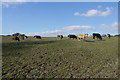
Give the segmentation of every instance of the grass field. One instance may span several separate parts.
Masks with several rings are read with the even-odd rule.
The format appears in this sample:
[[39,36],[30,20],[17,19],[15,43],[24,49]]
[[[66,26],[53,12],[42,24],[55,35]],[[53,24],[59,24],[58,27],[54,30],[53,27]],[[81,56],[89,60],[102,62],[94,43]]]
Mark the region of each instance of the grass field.
[[100,40],[92,40],[92,38],[88,38],[88,40],[86,41],[81,41],[65,38],[63,38],[63,40],[53,37],[45,37],[41,40],[36,40],[35,38],[31,37],[23,41],[19,42],[14,41],[9,37],[3,37],[2,40],[2,61],[3,59],[2,68],[2,72],[3,78],[117,78],[118,76],[118,39],[117,37],[113,37],[110,39],[108,39],[104,37],[102,41]]

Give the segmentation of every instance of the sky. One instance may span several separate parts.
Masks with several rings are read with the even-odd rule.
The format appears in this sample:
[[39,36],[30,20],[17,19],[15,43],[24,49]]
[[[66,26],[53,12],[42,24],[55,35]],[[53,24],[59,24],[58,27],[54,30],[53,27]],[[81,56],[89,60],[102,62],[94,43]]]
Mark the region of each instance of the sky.
[[0,0],[0,1],[5,2],[118,2],[120,0]]
[[104,34],[109,34],[107,33],[113,34],[117,34],[118,32],[118,3],[116,2],[6,2],[2,3],[2,34],[5,35],[12,34],[18,32],[22,34],[25,34],[29,36],[39,35],[44,36],[55,36],[59,34],[65,35],[72,34],[91,34],[95,32],[97,33]]

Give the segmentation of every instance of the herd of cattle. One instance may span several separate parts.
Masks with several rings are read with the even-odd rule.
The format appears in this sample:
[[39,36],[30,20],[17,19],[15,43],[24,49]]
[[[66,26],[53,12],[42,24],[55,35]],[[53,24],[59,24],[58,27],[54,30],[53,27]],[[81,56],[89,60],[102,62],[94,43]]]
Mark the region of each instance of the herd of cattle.
[[12,34],[12,38],[13,40],[17,40],[19,43],[21,38],[21,40],[23,40],[28,38],[28,36],[22,36],[22,35],[18,37],[19,36],[13,35]]
[[[70,34],[66,37],[76,39],[81,39],[86,40],[86,39],[88,36],[88,34],[80,34],[74,35]],[[28,36],[23,35],[25,36],[21,35],[21,36],[12,35],[12,39],[17,41],[20,42],[20,41],[28,38]],[[93,39],[98,39],[102,40],[102,36],[98,33],[93,33]],[[38,39],[42,39],[42,37],[40,36],[34,36],[34,38]],[[57,35],[58,38],[63,39],[63,35]],[[110,34],[106,34],[106,37],[109,38],[112,36]]]

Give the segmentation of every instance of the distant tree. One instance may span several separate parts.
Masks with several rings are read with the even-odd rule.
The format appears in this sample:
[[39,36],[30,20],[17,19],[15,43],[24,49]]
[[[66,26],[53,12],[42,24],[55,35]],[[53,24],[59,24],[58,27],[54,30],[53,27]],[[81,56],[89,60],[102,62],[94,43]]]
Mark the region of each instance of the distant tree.
[[12,35],[8,35],[6,36],[10,36]]

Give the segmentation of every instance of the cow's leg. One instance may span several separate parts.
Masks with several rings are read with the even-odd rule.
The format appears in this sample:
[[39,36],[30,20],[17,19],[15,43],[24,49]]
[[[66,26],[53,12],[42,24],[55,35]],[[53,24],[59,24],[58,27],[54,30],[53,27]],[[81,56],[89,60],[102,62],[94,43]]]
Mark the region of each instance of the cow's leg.
[[95,36],[93,36],[94,41],[95,40]]
[[102,37],[100,35],[100,40],[102,40]]
[[78,38],[78,41],[80,41],[80,38]]
[[87,41],[85,40],[87,39],[83,38],[84,41]]
[[17,41],[20,42],[20,39],[18,37]]

